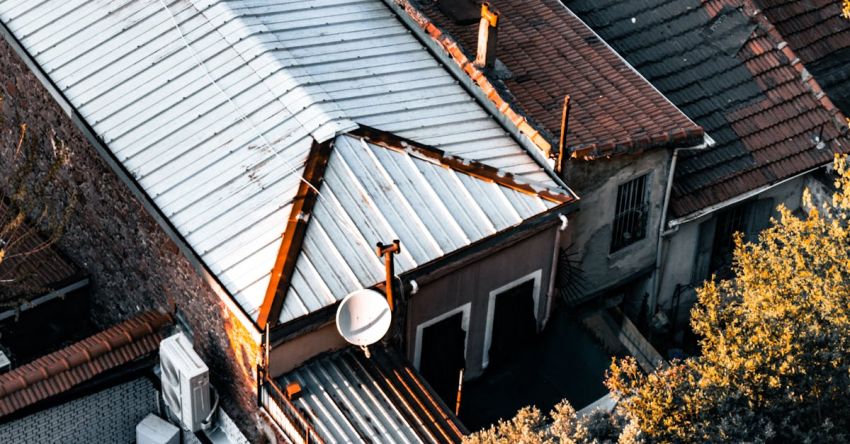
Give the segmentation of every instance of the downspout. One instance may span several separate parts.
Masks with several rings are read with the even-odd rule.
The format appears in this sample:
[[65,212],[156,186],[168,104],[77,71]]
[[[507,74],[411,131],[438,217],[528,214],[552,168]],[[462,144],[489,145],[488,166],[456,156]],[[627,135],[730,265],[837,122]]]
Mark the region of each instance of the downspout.
[[541,328],[547,324],[550,316],[554,294],[555,281],[557,276],[557,271],[561,233],[568,227],[569,221],[566,215],[561,214],[557,216],[562,221],[555,233],[552,263],[550,270],[549,284],[546,307],[546,312],[542,322]]
[[667,180],[658,234],[657,241],[655,268],[653,282],[653,288],[650,294],[648,315],[650,321],[656,312],[659,293],[660,292],[664,237],[674,231],[666,231],[666,222],[673,181],[680,151],[702,150],[714,145],[714,141],[706,135],[703,144],[692,147],[674,148],[672,158]]

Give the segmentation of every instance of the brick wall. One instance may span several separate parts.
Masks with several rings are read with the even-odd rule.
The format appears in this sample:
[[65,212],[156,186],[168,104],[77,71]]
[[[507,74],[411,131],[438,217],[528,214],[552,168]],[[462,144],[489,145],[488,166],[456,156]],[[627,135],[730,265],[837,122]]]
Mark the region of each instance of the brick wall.
[[13,444],[44,443],[129,443],[135,441],[135,426],[150,413],[158,413],[158,391],[151,381],[145,378],[139,378],[66,403],[33,414],[18,420],[0,425],[0,434],[4,443]]
[[54,145],[67,145],[69,153],[68,163],[47,191],[47,198],[58,208],[62,208],[72,189],[76,191],[78,202],[69,221],[66,232],[58,247],[90,275],[92,283],[92,318],[97,325],[105,326],[125,319],[149,308],[176,306],[184,313],[193,331],[195,346],[211,369],[213,383],[222,395],[222,405],[252,442],[257,442],[256,384],[253,380],[257,348],[252,332],[247,329],[196,271],[121,180],[113,172],[7,43],[0,38],[0,95],[3,99],[0,105],[0,174],[9,174],[9,161],[19,136],[19,124],[28,125],[28,149],[34,150],[44,170],[51,162]]

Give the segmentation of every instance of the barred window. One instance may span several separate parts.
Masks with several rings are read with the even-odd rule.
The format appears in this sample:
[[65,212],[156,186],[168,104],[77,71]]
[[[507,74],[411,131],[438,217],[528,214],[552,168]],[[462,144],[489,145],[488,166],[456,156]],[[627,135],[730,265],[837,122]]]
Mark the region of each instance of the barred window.
[[615,252],[637,241],[645,238],[648,212],[647,193],[647,174],[632,180],[618,187],[615,216],[613,223],[612,241],[610,251]]

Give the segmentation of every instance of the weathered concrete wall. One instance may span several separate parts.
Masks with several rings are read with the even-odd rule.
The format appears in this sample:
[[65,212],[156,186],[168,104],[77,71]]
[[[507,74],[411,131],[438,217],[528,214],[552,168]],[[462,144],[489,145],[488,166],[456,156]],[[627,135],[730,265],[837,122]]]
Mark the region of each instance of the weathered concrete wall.
[[129,190],[110,169],[7,43],[0,38],[0,92],[3,98],[0,123],[0,174],[9,174],[10,163],[19,135],[19,125],[27,124],[28,149],[34,150],[42,169],[52,162],[53,144],[66,145],[70,156],[58,179],[48,187],[47,194],[54,205],[61,208],[72,192],[77,194],[78,203],[70,218],[59,248],[91,276],[93,319],[97,324],[104,326],[120,321],[148,309],[176,306],[183,312],[194,333],[194,345],[211,368],[212,382],[223,396],[223,406],[253,443],[258,440],[254,374],[257,355],[256,335],[240,321],[206,283]]
[[[658,226],[661,214],[670,160],[670,150],[651,150],[634,156],[625,156],[589,161],[571,160],[567,170],[567,181],[581,197],[579,211],[571,217],[570,224],[574,229],[573,244],[569,251],[576,252],[580,262],[584,296],[590,296],[627,282],[653,266],[656,254]],[[615,252],[610,252],[618,186],[648,172],[648,201],[650,205],[646,237]]]
[[[661,273],[662,279],[659,294],[659,310],[669,311],[673,303],[676,286],[690,284],[696,263],[700,224],[716,217],[716,213],[712,213],[687,223],[680,225],[678,230],[668,236],[665,240]],[[770,189],[748,200],[756,200],[772,198],[775,206],[783,204],[793,212],[800,208],[803,188],[807,176],[803,176]],[[680,307],[676,324],[681,325],[688,320],[689,312],[694,300],[694,292],[684,293],[685,298],[679,302]],[[778,214],[774,209],[772,216],[777,218]]]
[[541,270],[537,319],[541,321],[546,319],[552,304],[548,294],[557,226],[541,232],[453,272],[421,286],[416,294],[409,296],[407,315],[405,345],[409,361],[413,362],[416,344],[416,332],[418,325],[471,302],[469,324],[467,333],[466,376],[472,379],[481,373],[485,340],[489,298],[490,292],[536,271]]

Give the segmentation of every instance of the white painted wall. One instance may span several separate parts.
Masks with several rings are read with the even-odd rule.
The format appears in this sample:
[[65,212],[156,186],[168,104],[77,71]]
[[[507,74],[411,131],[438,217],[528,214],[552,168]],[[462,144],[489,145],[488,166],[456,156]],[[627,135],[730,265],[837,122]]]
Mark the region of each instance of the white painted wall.
[[[691,282],[696,259],[699,236],[699,227],[701,223],[715,217],[715,212],[690,222],[681,225],[678,230],[667,237],[665,242],[661,276],[662,280],[659,295],[659,309],[669,313],[677,284],[687,284]],[[802,192],[807,175],[790,181],[767,190],[751,199],[755,200],[772,198],[775,205],[783,204],[793,211],[800,208]],[[690,307],[694,301],[692,297],[688,299],[683,299],[680,303],[678,325],[688,321],[688,316]],[[773,217],[779,215],[774,210]]]

